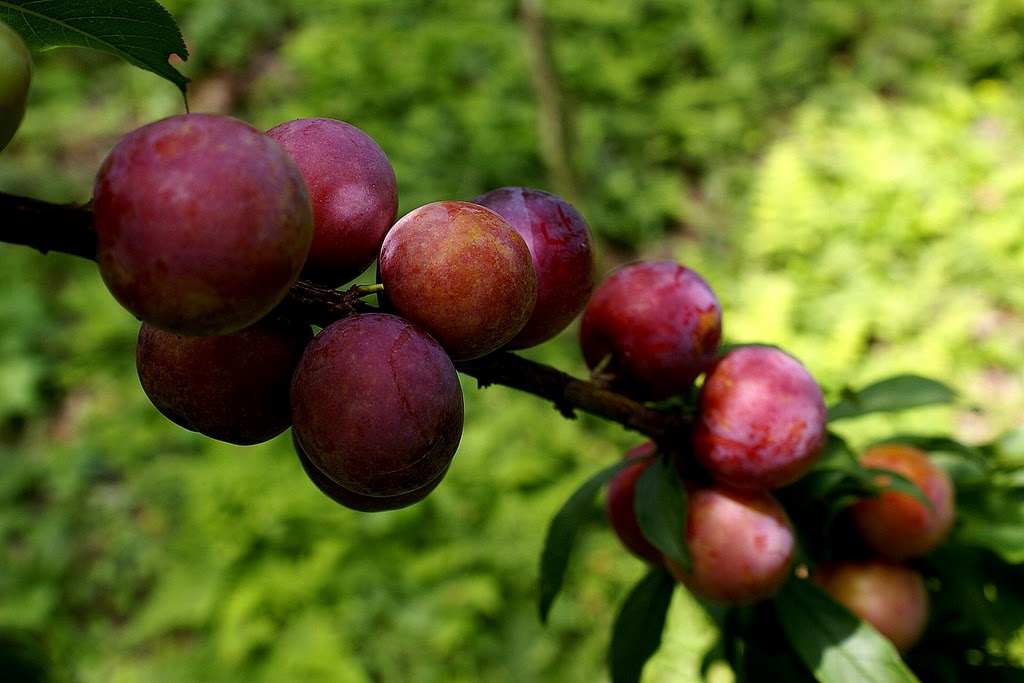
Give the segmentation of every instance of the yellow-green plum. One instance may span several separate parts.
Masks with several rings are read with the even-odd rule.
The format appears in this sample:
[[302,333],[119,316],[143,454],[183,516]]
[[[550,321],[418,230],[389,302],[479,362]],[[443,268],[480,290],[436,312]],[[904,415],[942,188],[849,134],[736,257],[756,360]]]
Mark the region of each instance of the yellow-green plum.
[[24,116],[32,73],[32,65],[30,53],[22,37],[5,23],[0,22],[0,150],[4,149],[14,136]]

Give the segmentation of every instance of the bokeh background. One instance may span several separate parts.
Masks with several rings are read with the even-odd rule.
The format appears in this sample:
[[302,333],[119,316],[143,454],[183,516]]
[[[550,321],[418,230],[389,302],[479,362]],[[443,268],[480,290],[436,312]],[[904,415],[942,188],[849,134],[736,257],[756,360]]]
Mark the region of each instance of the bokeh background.
[[[345,119],[373,136],[391,158],[399,181],[402,212],[437,199],[469,199],[495,186],[526,185],[561,193],[580,208],[599,240],[601,273],[637,258],[674,258],[704,274],[723,301],[725,334],[732,341],[765,341],[783,346],[809,366],[829,396],[892,374],[914,372],[946,381],[962,393],[956,406],[843,425],[854,445],[909,428],[983,444],[1024,423],[1024,6],[1017,0],[825,0],[789,3],[772,0],[478,0],[164,0],[189,42],[190,109],[234,114],[264,129],[297,116]],[[111,299],[91,263],[0,244],[0,648],[45,661],[55,681],[602,681],[609,630],[618,603],[644,570],[610,535],[597,505],[546,629],[535,614],[538,557],[547,523],[576,485],[641,439],[586,415],[570,422],[536,397],[466,381],[467,430],[445,484],[412,509],[369,516],[337,507],[306,481],[286,436],[246,449],[213,442],[170,425],[146,402],[133,369],[137,322]],[[61,202],[86,202],[96,168],[118,138],[136,126],[184,110],[174,86],[98,53],[62,49],[38,55],[27,120],[0,160],[0,190]],[[714,634],[684,593],[678,591],[662,648],[646,672],[646,681],[697,681],[700,656]],[[585,373],[572,329],[528,355],[581,376]]]

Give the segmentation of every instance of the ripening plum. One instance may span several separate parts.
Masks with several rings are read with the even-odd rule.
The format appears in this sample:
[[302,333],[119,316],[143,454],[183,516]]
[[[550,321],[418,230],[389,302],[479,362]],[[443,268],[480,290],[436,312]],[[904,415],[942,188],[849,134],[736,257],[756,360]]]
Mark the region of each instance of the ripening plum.
[[525,326],[508,344],[508,348],[517,349],[535,346],[553,337],[567,327],[583,309],[593,291],[595,276],[594,244],[590,229],[578,211],[561,197],[541,190],[518,187],[506,187],[489,191],[472,201],[493,210],[506,220],[524,239],[530,251],[538,281],[537,302],[533,312]]
[[795,554],[796,545],[794,528],[784,509],[770,493],[764,491],[744,490],[715,485],[710,487],[692,488],[688,491],[686,540],[692,560],[692,572],[687,572],[672,560],[665,558],[665,565],[675,577],[697,596],[728,605],[752,604],[769,598],[777,592],[789,577]]
[[929,609],[929,597],[923,577],[918,571],[904,564],[878,560],[841,560],[823,564],[815,570],[811,578],[835,600],[887,638],[899,652],[904,653],[920,640],[927,624]]
[[292,374],[313,334],[309,325],[280,320],[265,319],[254,325],[226,335],[193,337],[164,332],[144,322],[141,327],[136,350],[136,363],[139,379],[143,389],[155,407],[166,417],[180,426],[216,439],[239,445],[248,445],[266,441],[286,430],[291,423],[289,394]]
[[[881,491],[878,496],[863,498],[850,508],[852,519],[862,538],[879,555],[894,560],[903,560],[927,554],[944,541],[953,526],[955,518],[955,490],[949,475],[922,450],[908,445],[896,444],[883,444],[866,450],[860,457],[862,467],[888,470],[902,475],[918,486],[931,504],[931,509],[917,498],[907,493],[890,490]],[[875,480],[879,486],[886,486],[888,478],[880,473]]]
[[658,451],[655,442],[646,442],[628,450],[624,456],[625,460],[638,460],[615,474],[608,483],[605,500],[605,512],[610,525],[624,546],[636,556],[648,562],[659,564],[663,561],[661,551],[648,541],[643,534],[636,517],[634,505],[636,484],[640,476],[656,459],[650,457]]
[[522,330],[533,311],[537,297],[537,278],[528,246],[521,236],[498,214],[473,202],[441,201],[419,207],[403,217],[394,225],[384,240],[378,265],[386,303],[398,314],[416,323],[437,340],[454,360],[467,360],[485,355],[502,347]]
[[385,153],[369,135],[349,123],[329,118],[303,118],[279,124],[266,132],[279,143],[298,165],[311,196],[314,221],[313,240],[302,276],[330,286],[341,285],[362,273],[378,255],[384,237],[396,219],[398,206],[398,191],[395,173]]
[[372,496],[356,493],[345,488],[323,473],[309,459],[296,439],[293,438],[296,453],[304,471],[313,484],[325,495],[344,507],[361,512],[380,512],[401,509],[422,501],[440,484],[448,470],[448,466],[433,480],[424,486],[407,493],[390,496]]
[[163,119],[139,128],[120,140],[101,165],[94,186],[93,212],[97,237],[96,259],[104,282],[118,301],[140,319],[166,331],[192,336],[224,334],[252,325],[283,300],[305,262],[312,237],[312,207],[301,173],[279,144],[252,126],[230,117],[208,114],[184,114]]
[[434,481],[449,466],[461,438],[464,414],[461,387],[454,366],[438,343],[414,324],[391,314],[371,313],[346,317],[324,328],[307,348],[293,376],[291,392],[293,434],[312,463],[338,484],[355,493],[372,496],[394,496],[418,490]]
[[32,74],[32,63],[30,53],[22,37],[5,23],[0,22],[0,150],[4,149],[14,136],[24,116]]
[[687,390],[712,361],[721,339],[721,306],[711,286],[695,272],[673,261],[652,260],[629,264],[614,271],[598,285],[583,312],[580,329],[580,342],[585,361],[591,369],[603,367],[602,373],[610,376],[614,388],[639,400],[661,400]]
[[822,452],[827,438],[825,402],[819,385],[802,364],[793,357],[774,347],[754,345],[733,348],[716,361],[708,371],[699,395],[699,416],[694,425],[693,440],[695,456],[715,480],[740,488],[774,489],[795,481],[811,469]]

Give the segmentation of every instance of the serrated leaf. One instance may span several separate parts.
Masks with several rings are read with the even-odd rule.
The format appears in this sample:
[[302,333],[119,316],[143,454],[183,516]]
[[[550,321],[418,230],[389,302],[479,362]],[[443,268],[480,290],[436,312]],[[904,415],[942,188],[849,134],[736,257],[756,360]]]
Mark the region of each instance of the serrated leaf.
[[85,47],[111,54],[138,67],[152,72],[172,82],[184,93],[189,80],[168,63],[170,55],[175,54],[184,61],[188,59],[188,52],[180,31],[171,15],[158,3],[151,0],[0,0],[0,18],[22,36],[31,50],[39,51],[62,47]]
[[619,471],[637,460],[624,460],[599,471],[578,488],[569,498],[552,520],[547,533],[541,555],[539,589],[539,612],[541,621],[545,624],[552,604],[562,587],[572,548],[589,511],[598,490]]
[[808,580],[792,578],[774,599],[774,606],[782,629],[799,658],[820,683],[911,683],[919,681],[890,643],[874,629],[855,616]]
[[609,653],[609,667],[613,683],[635,683],[639,681],[643,668],[648,660],[660,646],[666,616],[676,584],[672,576],[663,567],[652,567],[630,592],[622,604],[614,622]]
[[874,383],[858,391],[844,392],[844,397],[828,408],[828,421],[850,418],[876,412],[892,412],[931,405],[948,404],[956,398],[956,392],[948,386],[935,380],[910,374],[896,376]]
[[648,541],[687,572],[691,571],[691,560],[686,542],[687,496],[671,458],[661,457],[644,471],[637,480],[634,501],[634,509],[639,527]]

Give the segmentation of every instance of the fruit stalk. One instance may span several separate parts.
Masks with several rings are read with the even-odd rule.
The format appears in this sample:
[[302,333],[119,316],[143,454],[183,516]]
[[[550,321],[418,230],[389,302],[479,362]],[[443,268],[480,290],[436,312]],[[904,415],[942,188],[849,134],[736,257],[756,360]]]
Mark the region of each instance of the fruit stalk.
[[[505,352],[498,352],[476,359],[454,363],[458,371],[474,378],[483,386],[495,384],[506,386],[550,400],[562,414],[570,417],[578,410],[618,423],[630,430],[641,433],[666,446],[678,448],[685,443],[692,417],[679,410],[653,408],[608,389],[596,382],[582,380],[554,368]],[[29,247],[44,253],[61,252],[95,261],[96,240],[91,209],[88,205],[62,205],[0,192],[0,241]],[[352,314],[377,310],[361,299],[366,293],[359,288],[341,291],[300,279],[290,290],[277,312],[287,317],[322,327]]]

